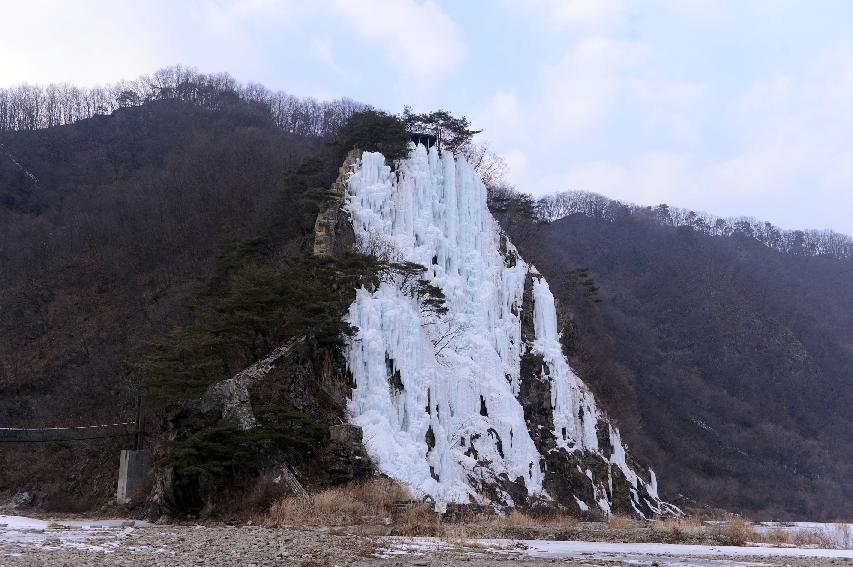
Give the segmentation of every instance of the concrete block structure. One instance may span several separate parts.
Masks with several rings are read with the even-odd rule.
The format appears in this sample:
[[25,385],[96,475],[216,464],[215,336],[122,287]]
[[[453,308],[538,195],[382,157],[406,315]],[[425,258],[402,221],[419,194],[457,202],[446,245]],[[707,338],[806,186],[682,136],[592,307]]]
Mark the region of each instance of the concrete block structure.
[[146,450],[122,450],[120,454],[120,466],[116,497],[119,504],[124,504],[130,502],[132,496],[135,491],[144,481],[151,466],[152,461],[150,453]]

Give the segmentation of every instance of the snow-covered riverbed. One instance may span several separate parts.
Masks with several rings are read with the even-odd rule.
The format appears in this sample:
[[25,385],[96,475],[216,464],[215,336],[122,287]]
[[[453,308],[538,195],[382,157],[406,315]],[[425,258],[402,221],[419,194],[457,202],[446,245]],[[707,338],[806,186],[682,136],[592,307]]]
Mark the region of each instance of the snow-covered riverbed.
[[115,519],[69,519],[47,520],[16,516],[0,515],[0,545],[10,545],[24,547],[36,546],[46,549],[56,549],[67,548],[100,552],[110,552],[119,546],[124,538],[138,528],[151,526],[144,522]]
[[739,546],[669,544],[661,543],[621,543],[586,541],[506,540],[481,540],[475,539],[452,542],[438,538],[386,538],[386,546],[380,555],[388,557],[398,555],[427,554],[445,547],[461,546],[470,549],[472,553],[494,552],[540,559],[579,559],[647,565],[654,564],[672,566],[744,566],[767,565],[763,560],[776,560],[788,558],[832,560],[836,559],[853,560],[853,549],[829,549],[798,547],[776,547],[765,545]]
[[[351,549],[375,549],[369,556],[362,556],[355,564],[375,565],[378,558],[395,559],[405,565],[419,565],[424,557],[449,561],[463,559],[474,567],[507,561],[535,565],[557,559],[604,562],[615,565],[644,565],[717,567],[798,564],[831,565],[833,561],[853,562],[853,550],[798,547],[691,545],[648,543],[616,543],[581,541],[494,540],[394,537],[370,538],[371,544],[356,536],[333,536],[322,530],[296,530],[222,526],[153,526],[144,522],[118,520],[70,519],[50,520],[0,515],[0,565],[137,565],[141,556],[159,566],[192,564],[200,559],[231,559],[235,557],[280,558],[294,554],[302,560],[325,554],[336,557],[332,564],[341,564],[340,558],[353,557]],[[785,524],[789,528],[832,530],[833,524]],[[768,529],[781,527],[769,524]]]

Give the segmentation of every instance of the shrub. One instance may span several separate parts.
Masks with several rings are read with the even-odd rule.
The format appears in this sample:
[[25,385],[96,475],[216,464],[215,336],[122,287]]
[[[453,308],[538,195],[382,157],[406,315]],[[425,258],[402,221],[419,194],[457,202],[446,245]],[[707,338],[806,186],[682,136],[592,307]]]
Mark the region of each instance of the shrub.
[[607,522],[610,527],[621,529],[627,529],[644,527],[647,523],[634,517],[622,514],[613,514],[608,517]]
[[329,488],[316,493],[286,497],[273,505],[263,522],[266,526],[342,526],[369,523],[382,523],[391,513],[392,506],[395,502],[410,499],[412,495],[408,489],[396,481],[386,478],[377,478]]
[[841,549],[853,549],[853,527],[847,523],[834,523],[830,531],[830,534],[835,541],[835,546]]
[[741,546],[750,541],[755,541],[759,538],[754,530],[751,523],[738,516],[733,516],[724,521],[712,524],[711,531],[711,535],[716,542],[722,545],[728,545]]
[[707,533],[706,529],[701,520],[695,517],[686,517],[682,518],[666,518],[661,520],[657,520],[651,523],[651,527],[655,540],[659,539],[668,543],[678,543],[694,541],[704,539]]

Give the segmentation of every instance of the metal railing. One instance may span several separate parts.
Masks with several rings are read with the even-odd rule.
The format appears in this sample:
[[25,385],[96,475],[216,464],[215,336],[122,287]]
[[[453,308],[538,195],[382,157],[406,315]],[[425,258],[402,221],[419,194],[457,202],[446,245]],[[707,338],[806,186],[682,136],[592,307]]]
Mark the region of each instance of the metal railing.
[[72,427],[43,428],[39,429],[33,428],[0,428],[0,442],[38,442],[86,440],[113,437],[137,435],[138,425],[136,421],[112,424]]

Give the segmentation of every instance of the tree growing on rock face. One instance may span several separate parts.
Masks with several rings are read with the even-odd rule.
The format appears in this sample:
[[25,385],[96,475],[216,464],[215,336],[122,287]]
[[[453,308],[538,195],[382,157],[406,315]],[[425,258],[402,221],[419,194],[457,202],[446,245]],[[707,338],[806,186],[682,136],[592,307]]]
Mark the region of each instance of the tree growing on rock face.
[[438,110],[430,113],[420,114],[413,113],[410,107],[406,106],[403,112],[402,119],[408,131],[412,132],[433,134],[436,138],[439,151],[448,150],[456,154],[464,153],[466,148],[471,145],[473,136],[482,130],[472,130],[466,117],[455,117],[445,110]]
[[390,162],[404,158],[408,155],[408,146],[409,138],[405,124],[401,119],[393,115],[380,111],[371,109],[354,113],[341,129],[336,140],[333,145],[336,149],[336,161],[338,165],[343,162],[347,152],[354,148],[364,151],[381,152]]

